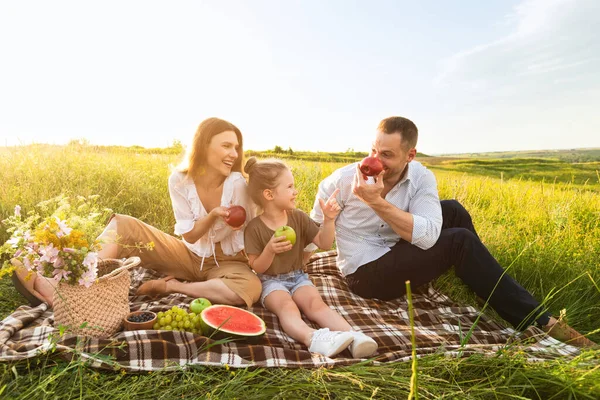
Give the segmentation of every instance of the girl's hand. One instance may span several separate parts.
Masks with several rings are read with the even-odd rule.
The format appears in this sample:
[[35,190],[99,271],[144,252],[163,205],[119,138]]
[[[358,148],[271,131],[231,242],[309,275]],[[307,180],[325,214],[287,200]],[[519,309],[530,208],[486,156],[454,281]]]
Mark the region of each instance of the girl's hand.
[[273,235],[266,247],[275,254],[279,254],[291,250],[293,246],[292,243],[283,236],[276,237]]
[[340,190],[337,187],[330,197],[325,201],[320,198],[318,199],[320,204],[321,209],[323,213],[324,219],[332,220],[335,219],[340,212],[341,208],[337,202],[336,197]]

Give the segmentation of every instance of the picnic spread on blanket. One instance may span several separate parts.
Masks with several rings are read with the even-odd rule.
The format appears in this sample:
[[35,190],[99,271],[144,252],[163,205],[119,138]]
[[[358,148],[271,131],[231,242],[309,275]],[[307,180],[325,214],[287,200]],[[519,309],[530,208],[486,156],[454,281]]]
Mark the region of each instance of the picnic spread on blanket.
[[[257,341],[219,341],[190,332],[159,330],[137,330],[121,331],[105,339],[64,333],[54,325],[54,314],[44,302],[36,307],[22,306],[0,322],[0,361],[22,360],[54,352],[70,357],[76,352],[93,367],[139,371],[177,369],[192,364],[212,366],[226,365],[230,367],[268,367],[305,368],[354,364],[363,360],[353,359],[347,349],[333,359],[309,352],[307,348],[284,334],[275,315],[265,309],[258,303],[248,309],[264,320],[267,332]],[[467,356],[473,354],[500,356],[505,352],[520,351],[533,361],[579,354],[578,349],[549,337],[536,327],[531,326],[523,332],[504,327],[470,306],[460,306],[430,286],[412,295],[414,314],[414,331],[418,355],[443,354],[450,356]],[[389,302],[362,298],[351,292],[336,265],[336,251],[314,254],[307,266],[307,272],[326,303],[342,315],[355,330],[361,331],[375,339],[379,347],[371,362],[380,363],[410,360],[412,351],[411,333],[406,296]],[[129,294],[131,311],[166,311],[177,305],[186,310],[193,299],[180,294],[174,294],[154,300],[144,296],[135,296],[136,289],[145,281],[159,277],[154,271],[139,266],[131,270],[131,283]],[[317,326],[306,319],[308,325]]]

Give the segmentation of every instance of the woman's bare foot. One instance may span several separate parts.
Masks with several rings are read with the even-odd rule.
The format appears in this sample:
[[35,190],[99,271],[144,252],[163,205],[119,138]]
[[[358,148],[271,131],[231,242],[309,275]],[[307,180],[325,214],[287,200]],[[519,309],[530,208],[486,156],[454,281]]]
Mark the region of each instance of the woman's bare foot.
[[16,259],[12,259],[11,262],[16,268],[13,275],[13,281],[18,291],[29,300],[32,305],[37,305],[41,302],[47,302],[51,308],[53,304],[52,300],[55,286],[57,285],[57,281],[51,278],[47,278],[35,271],[30,271],[26,269],[20,261]]
[[144,295],[154,297],[165,295],[171,293],[167,287],[170,282],[174,281],[174,276],[168,276],[160,279],[151,280],[144,283],[137,289],[136,295]]
[[37,292],[43,297],[46,303],[47,303],[51,309],[53,305],[53,297],[55,289],[58,283],[55,278],[48,278],[41,275],[42,274],[37,274],[37,276],[34,283],[34,287]]

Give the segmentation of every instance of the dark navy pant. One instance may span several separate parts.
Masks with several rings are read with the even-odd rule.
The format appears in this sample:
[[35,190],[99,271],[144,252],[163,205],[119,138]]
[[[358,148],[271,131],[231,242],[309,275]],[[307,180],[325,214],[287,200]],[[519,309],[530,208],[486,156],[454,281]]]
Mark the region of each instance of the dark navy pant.
[[504,271],[479,238],[473,225],[471,217],[464,207],[456,200],[441,200],[443,219],[442,231],[436,244],[427,250],[423,250],[403,240],[399,241],[388,253],[376,260],[362,266],[354,273],[346,277],[351,290],[362,297],[386,300],[397,298],[405,294],[405,281],[410,280],[412,289],[416,289],[438,277],[454,265],[456,275],[482,299],[487,300],[492,292],[489,302],[499,315],[518,329],[524,329],[534,322],[547,326],[550,316],[533,296]]

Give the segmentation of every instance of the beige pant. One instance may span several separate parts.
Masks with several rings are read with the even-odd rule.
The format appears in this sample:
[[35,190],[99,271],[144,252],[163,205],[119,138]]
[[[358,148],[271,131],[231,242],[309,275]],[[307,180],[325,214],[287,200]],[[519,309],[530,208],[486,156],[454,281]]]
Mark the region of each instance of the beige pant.
[[[189,250],[183,241],[161,231],[133,217],[119,214],[114,214],[112,218],[116,218],[118,241],[118,258],[137,256],[141,258],[141,265],[166,275],[172,275],[181,280],[190,281],[204,281],[212,279],[221,279],[224,284],[240,297],[250,306],[259,299],[262,287],[260,281],[254,272],[249,267],[247,257],[243,251],[233,256],[224,255],[219,242],[215,245],[218,267],[213,256],[205,257],[203,266],[201,271],[202,258]],[[154,242],[154,249],[150,250],[127,247],[139,244],[143,245],[150,242]]]

